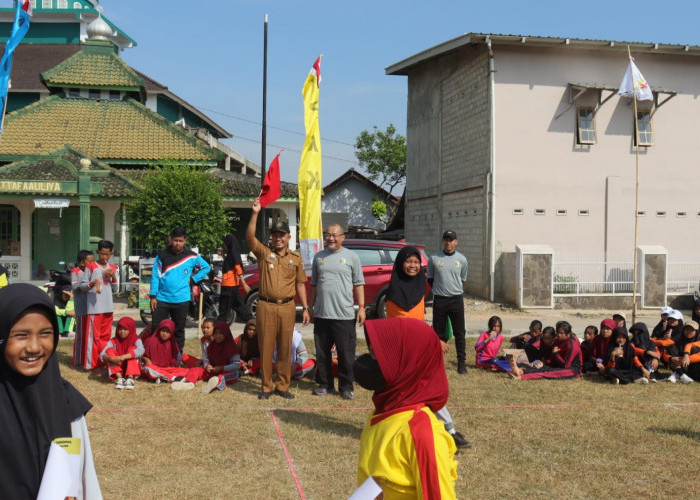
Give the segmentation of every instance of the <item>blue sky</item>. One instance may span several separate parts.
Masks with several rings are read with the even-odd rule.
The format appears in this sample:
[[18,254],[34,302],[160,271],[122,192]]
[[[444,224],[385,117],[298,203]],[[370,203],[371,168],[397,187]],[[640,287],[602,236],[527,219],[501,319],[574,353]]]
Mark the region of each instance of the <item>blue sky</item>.
[[269,14],[268,56],[267,161],[283,148],[281,163],[283,180],[295,182],[303,136],[303,111],[300,88],[315,58],[323,53],[320,105],[320,121],[324,161],[323,186],[351,167],[358,168],[352,145],[361,131],[377,126],[383,129],[392,122],[405,135],[407,86],[406,77],[385,75],[384,68],[430,47],[469,32],[569,37],[700,45],[700,1],[656,1],[616,2],[592,0],[586,2],[493,0],[489,2],[451,1],[339,1],[167,0],[101,0],[105,15],[139,43],[122,55],[129,64],[168,86],[170,90],[204,111],[236,137],[225,142],[259,164],[261,149],[263,22],[265,12]]

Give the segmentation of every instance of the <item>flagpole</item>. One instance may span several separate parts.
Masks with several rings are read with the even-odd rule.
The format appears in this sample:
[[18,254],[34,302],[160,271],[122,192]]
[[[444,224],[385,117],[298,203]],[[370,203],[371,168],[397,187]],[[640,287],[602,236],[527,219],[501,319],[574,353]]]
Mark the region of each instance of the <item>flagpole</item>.
[[[261,150],[261,192],[265,181],[266,173],[266,110],[267,104],[266,100],[267,88],[267,58],[268,36],[268,14],[266,13],[264,17],[264,44],[263,67],[263,85],[262,108],[262,127]],[[263,207],[261,210],[261,240],[266,243],[267,241],[267,232],[266,211]]]
[[639,201],[639,138],[636,89],[634,80],[634,76],[632,68],[632,59],[629,44],[628,47],[628,55],[630,62],[630,75],[633,86],[634,120],[635,130],[635,209],[634,246],[633,281],[633,297],[632,320],[632,324],[636,323],[637,304],[638,266],[638,254],[637,250],[638,244]]

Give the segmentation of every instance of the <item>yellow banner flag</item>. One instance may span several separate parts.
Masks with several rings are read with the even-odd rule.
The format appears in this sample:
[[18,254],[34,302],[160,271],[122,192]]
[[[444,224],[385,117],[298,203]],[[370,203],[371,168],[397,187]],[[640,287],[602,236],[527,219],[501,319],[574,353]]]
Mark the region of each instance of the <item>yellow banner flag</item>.
[[314,63],[304,84],[302,92],[304,104],[304,110],[306,138],[302,152],[298,176],[298,185],[300,205],[300,228],[299,235],[301,252],[306,268],[310,267],[314,255],[322,249],[321,205],[322,181],[322,164],[319,119],[319,96],[321,76],[320,69],[321,55]]

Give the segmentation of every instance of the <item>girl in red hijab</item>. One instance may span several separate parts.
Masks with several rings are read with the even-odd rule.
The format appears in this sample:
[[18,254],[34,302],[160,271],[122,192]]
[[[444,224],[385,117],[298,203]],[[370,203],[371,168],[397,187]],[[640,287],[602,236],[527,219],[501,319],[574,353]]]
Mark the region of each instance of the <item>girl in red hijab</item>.
[[375,410],[368,420],[362,433],[358,469],[358,484],[362,484],[371,475],[382,489],[386,500],[394,498],[455,499],[456,463],[453,458],[456,451],[454,441],[433,413],[445,406],[449,391],[440,342],[432,328],[422,321],[410,318],[390,318],[365,321],[365,335],[371,352],[359,357],[353,365],[355,381],[366,389],[374,391],[373,399]]
[[131,390],[135,388],[134,378],[140,375],[140,359],[144,353],[144,347],[142,342],[136,334],[136,324],[133,318],[123,317],[118,321],[115,331],[115,335],[106,345],[100,355],[100,361],[106,363],[110,379],[116,381],[115,388]]
[[206,385],[202,388],[202,393],[206,394],[210,393],[216,389],[220,390],[224,390],[227,384],[232,384],[236,382],[239,376],[239,370],[241,361],[239,348],[234,339],[228,324],[223,321],[218,321],[214,326],[213,340],[206,349],[206,357],[203,359],[204,371],[203,379],[208,381]]
[[181,368],[182,357],[176,340],[174,336],[175,326],[174,322],[168,318],[160,322],[155,333],[144,341],[144,349],[142,375],[146,378],[158,383],[162,381],[171,382],[182,380],[189,376],[194,378],[193,383],[197,378],[196,369]]

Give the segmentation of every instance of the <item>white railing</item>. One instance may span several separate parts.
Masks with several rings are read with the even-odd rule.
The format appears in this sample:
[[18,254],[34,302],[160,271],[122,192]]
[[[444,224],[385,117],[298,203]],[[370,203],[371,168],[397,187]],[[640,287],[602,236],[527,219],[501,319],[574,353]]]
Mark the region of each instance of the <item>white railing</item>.
[[633,290],[633,258],[629,258],[629,254],[608,255],[608,261],[601,255],[595,254],[555,253],[553,265],[553,294],[558,295],[576,295],[593,294],[598,295],[631,294]]
[[700,261],[697,260],[697,256],[688,258],[670,256],[669,261],[667,267],[667,293],[672,295],[691,293],[697,292],[700,281]]

